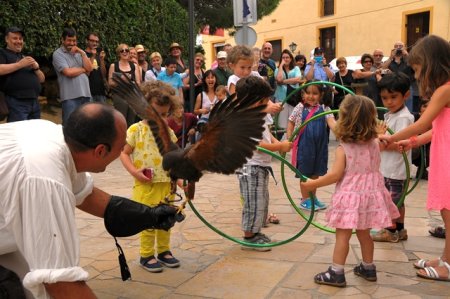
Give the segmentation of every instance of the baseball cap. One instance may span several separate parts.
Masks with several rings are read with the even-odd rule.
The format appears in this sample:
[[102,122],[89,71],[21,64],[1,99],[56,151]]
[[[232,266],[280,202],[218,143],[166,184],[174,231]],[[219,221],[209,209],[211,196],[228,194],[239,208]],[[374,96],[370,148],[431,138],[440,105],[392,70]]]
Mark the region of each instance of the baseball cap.
[[314,50],[314,55],[323,54],[324,50],[323,52],[323,48],[319,47],[316,47]]
[[227,58],[227,53],[224,51],[219,51],[217,55],[217,59]]
[[135,49],[137,53],[141,52],[145,52],[145,49],[143,45],[139,44],[135,46]]
[[5,36],[9,34],[10,33],[21,33],[23,37],[24,35],[24,33],[22,29],[18,27],[14,26],[10,27],[5,30]]

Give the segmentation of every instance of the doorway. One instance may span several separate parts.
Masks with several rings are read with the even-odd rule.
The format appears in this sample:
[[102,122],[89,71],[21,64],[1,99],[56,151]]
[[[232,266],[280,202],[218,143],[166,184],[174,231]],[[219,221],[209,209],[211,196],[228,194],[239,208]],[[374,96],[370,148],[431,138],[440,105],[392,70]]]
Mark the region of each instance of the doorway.
[[429,34],[430,22],[430,11],[426,11],[424,12],[407,15],[406,34],[406,45],[409,52],[412,47],[419,39]]

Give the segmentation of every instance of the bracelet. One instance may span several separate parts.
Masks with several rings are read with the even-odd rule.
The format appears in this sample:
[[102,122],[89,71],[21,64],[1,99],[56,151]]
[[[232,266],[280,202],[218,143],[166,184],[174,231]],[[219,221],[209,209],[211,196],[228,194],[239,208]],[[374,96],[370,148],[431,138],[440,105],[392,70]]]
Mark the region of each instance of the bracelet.
[[33,71],[37,71],[40,70],[40,67],[33,69]]
[[409,140],[411,147],[414,148],[417,146],[418,139],[417,135],[414,135],[410,137]]

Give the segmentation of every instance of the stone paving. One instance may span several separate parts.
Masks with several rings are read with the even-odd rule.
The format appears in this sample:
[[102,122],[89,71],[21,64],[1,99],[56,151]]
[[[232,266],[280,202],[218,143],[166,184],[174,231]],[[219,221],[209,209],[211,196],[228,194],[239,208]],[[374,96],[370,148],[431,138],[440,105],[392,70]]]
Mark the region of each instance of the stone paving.
[[[150,273],[139,267],[139,237],[120,238],[119,242],[124,250],[133,280],[124,282],[120,278],[116,248],[112,237],[105,231],[102,220],[77,210],[77,224],[79,229],[81,246],[81,264],[90,274],[89,284],[99,298],[109,299],[172,298],[176,299],[189,298],[334,298],[450,298],[450,283],[430,281],[416,277],[412,263],[420,258],[432,258],[440,255],[445,241],[428,235],[429,226],[441,223],[439,213],[425,210],[427,182],[422,180],[406,200],[406,224],[409,240],[398,243],[375,243],[375,260],[378,272],[378,282],[368,282],[353,275],[352,269],[361,259],[359,244],[355,236],[351,240],[351,246],[346,266],[347,288],[338,288],[317,285],[313,281],[313,275],[326,269],[331,261],[334,242],[334,235],[311,226],[304,234],[294,241],[272,248],[270,252],[242,251],[240,245],[221,236],[202,223],[189,206],[185,211],[187,216],[185,221],[176,225],[172,230],[172,252],[181,262],[181,266],[175,269],[165,268],[162,273]],[[241,238],[240,221],[241,207],[237,177],[206,173],[198,184],[194,206],[208,222],[234,238]],[[274,161],[273,166],[278,184],[270,179],[270,190],[271,198],[269,211],[277,214],[281,222],[277,225],[271,224],[262,231],[276,241],[289,239],[302,229],[306,223],[290,204],[282,187],[279,162]],[[133,181],[117,159],[102,174],[94,174],[95,184],[109,193],[130,197]],[[287,186],[296,202],[299,197],[298,184],[291,172],[286,171]],[[320,188],[317,196],[325,202],[329,202],[334,186]],[[330,141],[330,163],[332,162],[336,141]],[[314,216],[318,223],[324,224],[323,211]]]
[[[120,239],[132,273],[132,281],[121,282],[117,259],[117,252],[112,238],[105,232],[102,221],[79,211],[77,216],[81,239],[81,264],[90,274],[89,284],[100,298],[317,298],[340,297],[375,298],[450,298],[450,283],[429,281],[416,277],[412,262],[418,259],[439,256],[445,241],[428,236],[429,225],[439,224],[439,214],[425,210],[426,181],[422,181],[406,200],[407,214],[406,225],[410,239],[400,243],[375,243],[375,259],[378,271],[378,282],[371,283],[353,275],[352,268],[361,258],[360,249],[356,237],[352,238],[346,269],[347,287],[343,289],[316,285],[312,279],[315,274],[326,269],[330,263],[334,244],[334,235],[311,226],[301,237],[287,244],[275,247],[270,252],[243,251],[238,244],[219,235],[203,224],[188,206],[186,210],[187,219],[172,229],[172,250],[175,256],[181,260],[181,267],[176,269],[165,268],[162,273],[149,273],[138,266],[139,240],[138,236]],[[208,222],[234,238],[241,238],[240,223],[241,206],[236,176],[206,174],[198,184],[194,206]],[[282,222],[277,225],[272,224],[262,231],[274,240],[285,240],[296,234],[306,223],[290,204],[283,190],[280,177],[280,163],[274,161],[275,176],[279,182],[270,181],[270,212],[276,213]],[[104,174],[94,174],[96,185],[113,194],[130,196],[132,180],[122,167],[119,161],[114,161]],[[289,189],[295,199],[299,198],[298,185],[291,172],[286,172]],[[318,197],[329,203],[333,186],[318,190]],[[318,212],[316,221],[323,224],[323,212]],[[335,142],[329,142],[332,148]]]

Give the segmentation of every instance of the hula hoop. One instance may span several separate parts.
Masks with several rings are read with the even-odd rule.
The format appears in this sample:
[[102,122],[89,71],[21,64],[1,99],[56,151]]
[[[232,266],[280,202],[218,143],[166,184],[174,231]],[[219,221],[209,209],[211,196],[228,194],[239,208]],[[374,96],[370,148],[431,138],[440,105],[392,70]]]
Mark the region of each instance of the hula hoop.
[[[208,222],[198,211],[195,207],[192,201],[188,201],[188,203],[194,213],[205,225],[218,234],[227,239],[244,246],[253,247],[273,247],[282,245],[290,242],[296,239],[302,235],[308,228],[313,220],[314,214],[314,204],[312,200],[311,214],[310,214],[309,218],[303,217],[307,222],[303,228],[296,234],[292,237],[288,239],[281,241],[269,243],[261,244],[256,244],[247,242],[237,238],[232,237],[217,228]],[[283,165],[286,164],[293,171],[303,180],[307,179],[291,164],[279,155],[271,151],[258,147],[257,149],[268,154],[277,159],[281,161]],[[291,199],[291,204],[297,209],[294,202]]]
[[[306,122],[302,123],[300,127],[295,130],[289,140],[291,142],[295,139],[301,129],[305,126],[310,122],[315,120],[328,114],[336,113],[340,110],[332,110],[320,113],[312,117],[308,120]],[[316,85],[321,84],[332,85],[339,88],[343,89],[354,96],[354,92],[343,86],[333,82],[321,81],[315,81],[303,85],[298,88],[291,93],[288,97],[293,95],[301,89],[306,87],[310,85]],[[410,172],[409,165],[405,152],[402,155],[405,162],[407,178],[405,184],[403,191],[397,206],[400,207],[403,203],[406,197],[406,193],[408,189],[410,178]],[[285,178],[284,167],[284,163],[282,163],[281,168],[281,176],[284,190],[289,200],[292,205],[293,201],[289,192]],[[335,229],[330,228],[315,221],[312,221],[310,224],[326,232],[335,233]],[[305,214],[298,208],[293,204],[297,212],[303,219],[307,219]],[[382,107],[377,107],[377,110],[386,110],[386,108]],[[392,130],[388,129],[388,133],[393,134]],[[286,102],[287,98],[283,100],[282,105]],[[283,158],[285,155],[283,153]]]

